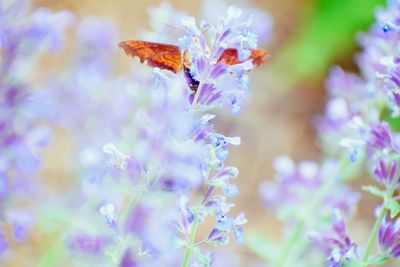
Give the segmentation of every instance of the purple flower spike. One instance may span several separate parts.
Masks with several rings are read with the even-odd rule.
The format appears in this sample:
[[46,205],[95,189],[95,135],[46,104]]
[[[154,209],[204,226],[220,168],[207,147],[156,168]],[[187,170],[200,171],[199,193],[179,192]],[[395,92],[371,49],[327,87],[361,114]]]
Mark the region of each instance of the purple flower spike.
[[378,235],[378,240],[380,247],[383,251],[383,252],[392,257],[396,258],[400,258],[400,221],[399,216],[392,220],[387,217],[385,217],[381,224]]
[[[242,13],[240,9],[229,7],[226,17],[221,17],[217,24],[210,26],[210,24],[202,23],[202,29],[206,28],[212,35],[208,36],[198,30],[193,18],[183,18],[182,23],[185,28],[185,36],[179,40],[179,45],[181,49],[187,51],[190,56],[192,64],[190,70],[190,78],[186,73],[185,77],[190,87],[195,87],[191,84],[202,84],[199,95],[197,98],[197,103],[193,103],[194,99],[193,93],[188,95],[189,103],[207,108],[212,105],[222,104],[223,105],[229,101],[232,102],[231,112],[237,115],[240,111],[240,107],[239,103],[236,99],[247,95],[248,83],[248,79],[247,72],[253,68],[252,60],[247,60],[251,55],[251,50],[257,47],[257,35],[252,32],[250,28],[252,19],[244,20],[239,19]],[[237,88],[233,89],[229,86],[225,89],[218,83],[218,79],[226,73],[231,75],[226,81],[233,83],[235,81]],[[229,65],[225,61],[231,52],[224,54],[227,48],[235,48],[235,56],[238,60],[237,64]]]
[[329,253],[328,262],[328,267],[338,267],[342,266],[342,264],[350,262],[354,259],[358,258],[357,249],[357,245],[353,242],[351,240],[347,233],[345,223],[339,211],[336,210],[333,215],[332,228],[332,232],[327,234],[315,233],[310,233],[309,238],[322,252]]
[[390,133],[389,125],[385,122],[380,122],[380,123],[372,127],[371,128],[370,132],[370,136],[367,141],[367,144],[373,148],[377,150],[384,150],[391,151],[394,149],[391,132]]
[[387,186],[387,187],[390,186],[393,181],[393,179],[398,179],[398,183],[400,182],[398,178],[399,175],[398,170],[398,161],[396,160],[386,163],[385,158],[380,158],[379,163],[374,170],[374,173],[377,178],[379,182]]

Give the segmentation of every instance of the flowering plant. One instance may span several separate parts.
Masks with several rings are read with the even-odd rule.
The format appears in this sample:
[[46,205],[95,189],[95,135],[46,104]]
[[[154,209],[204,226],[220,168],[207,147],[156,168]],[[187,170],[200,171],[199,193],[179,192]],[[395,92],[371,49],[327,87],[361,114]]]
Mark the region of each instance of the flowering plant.
[[[398,164],[399,157],[398,140],[398,100],[397,62],[400,9],[400,1],[389,1],[387,9],[377,10],[377,22],[371,27],[370,33],[358,36],[363,50],[357,57],[357,61],[361,75],[350,74],[337,67],[333,68],[326,84],[329,97],[324,115],[318,116],[315,121],[325,158],[320,168],[315,162],[300,162],[296,167],[289,157],[278,158],[275,162],[275,167],[278,173],[274,182],[264,183],[261,187],[261,193],[267,205],[275,209],[278,215],[285,223],[291,233],[281,244],[272,245],[261,239],[254,238],[250,245],[256,250],[263,242],[272,248],[272,252],[264,256],[274,263],[273,266],[320,266],[325,265],[334,267],[345,266],[370,266],[381,265],[392,259],[398,258],[398,241],[399,237],[398,224],[399,207],[398,198],[399,179]],[[375,208],[376,220],[365,245],[355,242],[350,236],[346,225],[359,198],[359,194],[351,191],[347,185],[361,170],[366,170],[381,186],[365,185],[362,190],[382,199],[381,204]],[[327,165],[332,168],[325,171]]]
[[[36,196],[37,189],[34,181],[39,179],[37,172],[41,164],[40,152],[49,142],[51,138],[51,129],[43,122],[45,118],[40,109],[39,94],[36,92],[45,86],[34,81],[33,77],[38,74],[34,71],[39,62],[39,57],[49,51],[54,53],[59,51],[62,47],[64,42],[64,30],[71,24],[73,17],[70,12],[52,12],[45,8],[40,8],[29,14],[29,5],[24,1],[12,1],[0,2],[0,215],[0,225],[3,226],[0,232],[0,255],[9,250],[10,240],[18,244],[25,242],[34,223],[33,213],[30,205],[23,204]],[[4,231],[5,227],[11,227],[12,231],[11,237],[7,239]]]
[[[41,51],[40,41],[50,49],[62,47],[64,28],[74,20],[68,12],[55,13],[39,8],[26,19],[29,9],[22,13],[21,6],[26,2],[17,0],[0,7],[1,19],[1,86],[4,90],[4,118],[0,122],[0,138],[4,137],[6,173],[0,177],[0,198],[7,198],[9,175],[13,174],[17,178],[31,176],[37,170],[35,153],[36,147],[45,144],[46,134],[55,130],[69,136],[73,145],[70,152],[74,186],[60,197],[50,194],[46,184],[40,190],[48,199],[34,207],[36,219],[20,216],[14,224],[16,238],[20,238],[27,225],[44,234],[62,233],[52,243],[52,248],[39,255],[37,261],[40,266],[58,265],[63,260],[81,266],[157,266],[163,264],[170,266],[212,266],[215,257],[208,247],[228,244],[231,234],[239,244],[244,242],[242,225],[248,222],[243,212],[232,216],[231,209],[234,205],[231,201],[240,191],[232,181],[238,176],[238,168],[225,166],[229,145],[239,145],[241,141],[238,136],[228,137],[214,130],[215,112],[224,107],[239,116],[241,106],[248,93],[248,73],[253,67],[250,50],[257,46],[257,35],[251,31],[252,17],[242,18],[242,10],[232,7],[215,23],[203,21],[198,27],[194,18],[175,12],[170,18],[181,23],[185,33],[176,41],[181,49],[191,55],[190,76],[199,83],[196,92],[189,89],[183,77],[158,69],[142,69],[136,64],[131,74],[117,75],[113,58],[117,52],[118,33],[111,23],[97,18],[90,17],[77,21],[70,34],[74,36],[74,52],[64,63],[66,68],[55,75],[51,70],[38,91],[26,93],[33,81],[22,82],[19,70],[26,71],[25,64],[32,68],[33,62],[26,61]],[[217,61],[226,48],[236,48],[240,64],[231,65]],[[5,230],[0,235],[0,252],[6,251],[9,237]],[[46,131],[34,128],[37,121],[54,126]],[[8,164],[14,162],[18,173],[12,172]],[[160,29],[154,29],[153,36],[163,36]],[[21,24],[16,23],[15,16],[21,16]],[[35,110],[31,114],[24,111],[27,107]],[[9,206],[14,215],[16,205]],[[33,170],[20,169],[35,165]],[[25,99],[33,100],[27,106]],[[206,230],[199,232],[202,224]]]

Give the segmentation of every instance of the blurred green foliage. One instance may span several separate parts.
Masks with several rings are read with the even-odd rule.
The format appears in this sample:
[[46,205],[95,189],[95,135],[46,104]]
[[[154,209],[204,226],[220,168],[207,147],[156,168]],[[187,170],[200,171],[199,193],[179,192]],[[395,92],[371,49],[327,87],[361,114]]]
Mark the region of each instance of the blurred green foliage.
[[357,32],[365,31],[374,19],[374,11],[376,7],[385,5],[386,0],[316,0],[312,8],[303,25],[294,37],[287,44],[276,57],[276,61],[271,67],[281,71],[284,69],[287,77],[291,82],[297,82],[309,78],[318,79],[325,75],[326,71],[336,60],[345,56],[350,56],[355,49],[357,44],[355,36]]
[[388,109],[384,109],[381,115],[381,119],[389,124],[392,131],[399,132],[400,130],[400,117],[396,116],[392,116],[392,112]]

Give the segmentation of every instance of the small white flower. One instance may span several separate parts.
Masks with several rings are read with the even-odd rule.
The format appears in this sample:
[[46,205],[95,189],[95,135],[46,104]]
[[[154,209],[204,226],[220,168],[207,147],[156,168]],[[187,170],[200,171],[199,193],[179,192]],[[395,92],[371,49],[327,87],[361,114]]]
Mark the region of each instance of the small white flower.
[[127,165],[127,161],[129,158],[129,156],[125,155],[117,149],[115,145],[112,143],[107,143],[107,144],[103,146],[103,151],[109,155],[110,157],[110,161],[111,165],[119,170],[125,170]]
[[109,203],[106,204],[100,207],[99,211],[102,216],[106,219],[106,223],[111,227],[116,226],[114,225],[118,222],[117,221],[115,210],[115,206],[113,204]]
[[233,145],[240,145],[241,143],[241,138],[237,136],[235,137],[225,137],[225,141],[230,144]]

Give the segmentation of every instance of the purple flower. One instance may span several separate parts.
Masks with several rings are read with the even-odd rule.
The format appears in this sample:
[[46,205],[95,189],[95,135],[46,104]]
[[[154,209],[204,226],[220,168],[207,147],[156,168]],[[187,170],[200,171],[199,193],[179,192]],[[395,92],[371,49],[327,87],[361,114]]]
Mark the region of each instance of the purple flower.
[[[51,138],[51,131],[47,124],[46,118],[41,111],[40,91],[44,91],[45,85],[32,78],[29,72],[35,69],[42,55],[46,52],[56,52],[62,48],[65,40],[65,29],[72,24],[73,17],[70,12],[53,12],[45,8],[30,10],[28,2],[23,0],[13,0],[0,3],[0,49],[1,53],[0,68],[0,201],[12,205],[2,205],[0,212],[3,216],[3,224],[11,226],[14,239],[17,243],[25,242],[35,222],[33,215],[30,211],[20,209],[19,203],[31,203],[35,190],[39,191],[40,183],[33,183],[37,177],[41,161],[41,151],[49,142]],[[2,239],[0,248],[5,244]]]
[[[253,20],[257,22],[250,25],[251,32],[254,32],[257,37],[261,43],[267,42],[271,37],[272,28],[273,24],[272,18],[267,14],[263,12],[256,8],[252,7],[248,5],[239,6],[242,10],[243,16],[252,16]],[[216,24],[220,22],[221,18],[220,10],[227,10],[229,7],[227,1],[215,1],[207,0],[202,8],[203,17],[210,23]]]
[[388,255],[396,258],[400,257],[400,222],[399,217],[393,218],[395,219],[390,219],[386,216],[383,220],[380,226],[378,236],[378,241],[381,249]]
[[395,149],[394,145],[393,144],[392,136],[390,131],[389,126],[386,122],[381,122],[371,127],[370,131],[370,135],[367,140],[367,145],[371,148],[378,151],[383,151],[383,153],[387,153],[390,152]]
[[237,186],[233,184],[230,184],[230,180],[236,178],[238,174],[238,170],[234,167],[226,167],[217,174],[208,182],[210,185],[212,189],[220,187],[223,191],[224,194],[228,197],[232,198],[236,196],[239,192],[239,190]]
[[133,258],[132,254],[131,249],[128,248],[125,252],[121,261],[119,265],[119,267],[133,267],[138,266],[136,262]]
[[[273,209],[277,212],[295,215],[292,211],[300,209],[307,206],[312,200],[314,195],[309,192],[317,192],[327,179],[332,179],[337,167],[337,163],[333,160],[326,160],[320,167],[316,162],[308,161],[302,161],[296,166],[290,157],[284,156],[280,156],[274,162],[274,166],[276,170],[275,180],[271,182],[264,182],[260,188],[260,193],[266,206]],[[315,212],[315,215],[320,216],[327,212],[337,209],[347,212],[350,212],[359,199],[359,195],[348,188],[338,179],[328,194],[325,195],[320,212]]]
[[75,233],[69,238],[68,242],[71,249],[77,251],[81,253],[94,255],[102,253],[103,249],[104,249],[108,242],[106,238],[100,236],[92,235],[85,233]]
[[356,116],[348,123],[349,127],[354,129],[354,130],[359,133],[353,134],[354,138],[348,137],[342,139],[340,143],[343,147],[347,148],[349,152],[350,158],[353,162],[357,161],[358,155],[360,149],[365,149],[371,157],[378,156],[387,155],[395,152],[398,150],[397,145],[394,141],[391,132],[387,123],[385,122],[371,122],[368,124],[364,123],[360,117]]
[[398,183],[400,182],[399,178],[398,167],[398,160],[388,161],[383,158],[381,158],[378,163],[374,170],[374,173],[379,182],[385,185],[387,188],[391,186],[393,179],[397,179]]
[[[120,266],[135,266],[139,261],[141,266],[180,265],[182,259],[179,251],[171,251],[171,243],[189,246],[194,225],[204,223],[206,215],[216,217],[214,228],[220,233],[212,238],[214,242],[224,244],[228,241],[227,234],[232,233],[238,242],[243,242],[243,224],[247,221],[243,213],[236,217],[230,217],[229,213],[234,204],[227,202],[227,198],[234,198],[238,193],[238,187],[230,182],[239,174],[235,167],[225,167],[229,145],[240,145],[240,137],[228,137],[216,132],[211,121],[216,115],[202,113],[210,108],[228,106],[233,114],[238,114],[245,95],[248,81],[247,73],[254,65],[247,59],[250,49],[257,45],[257,37],[249,30],[250,20],[241,20],[239,10],[231,8],[221,22],[214,25],[205,23],[199,28],[192,17],[180,17],[185,30],[184,36],[179,40],[179,46],[191,56],[190,69],[185,72],[186,78],[199,84],[195,95],[180,77],[155,68],[152,72],[136,66],[130,75],[117,76],[113,57],[119,36],[111,24],[97,18],[86,18],[79,23],[75,33],[76,53],[66,62],[67,68],[58,75],[48,79],[48,89],[40,93],[42,106],[36,108],[46,119],[72,135],[73,148],[71,162],[75,168],[76,177],[81,181],[81,192],[73,195],[77,210],[88,208],[95,216],[90,221],[89,229],[105,231],[100,236],[96,230],[93,234],[78,232],[74,223],[67,233],[71,251],[89,254],[94,258],[110,252],[113,259],[119,260]],[[218,60],[226,47],[236,48],[243,63],[230,67]],[[7,103],[12,103],[22,97],[10,91]],[[167,10],[155,12],[175,20],[178,16],[169,17],[168,5],[163,5]],[[139,259],[137,251],[146,251],[147,256]],[[13,135],[9,142],[17,142],[20,138]],[[230,83],[221,82],[223,78],[231,79]],[[188,199],[198,195],[202,198],[198,200]],[[236,87],[230,87],[237,79]],[[179,199],[178,205],[174,205],[175,199]],[[190,203],[200,203],[191,207]],[[152,25],[155,31],[158,25]]]
[[309,236],[310,240],[321,250],[329,253],[328,261],[329,267],[339,267],[346,263],[358,258],[357,249],[357,245],[352,241],[348,235],[346,228],[345,223],[339,211],[335,211],[334,214],[332,224],[332,230],[330,234],[311,233]]
[[[211,37],[207,38],[197,27],[193,18],[187,18],[182,19],[182,24],[185,28],[185,36],[181,38],[179,43],[181,49],[186,51],[190,57],[191,64],[190,69],[190,77],[186,74],[189,81],[190,85],[197,84],[198,88],[193,93],[189,95],[189,103],[195,106],[199,106],[203,109],[212,106],[223,104],[227,102],[231,102],[231,110],[233,114],[238,114],[240,110],[239,101],[236,100],[246,95],[248,86],[248,79],[247,72],[253,68],[252,60],[247,60],[251,54],[250,48],[255,48],[257,44],[257,40],[256,35],[250,31],[251,19],[245,20],[241,20],[241,10],[233,7],[228,7],[226,17],[221,17],[219,22],[214,25],[207,23],[202,23],[202,29],[207,31]],[[230,66],[221,60],[221,56],[227,48],[236,48],[237,55],[240,63]],[[232,78],[236,80],[237,89],[227,89],[226,83],[219,83],[218,80],[226,73],[231,74]]]
[[[244,242],[243,231],[242,225],[247,223],[247,219],[244,214],[245,213],[241,213],[235,218],[231,218],[224,214],[221,215],[217,218],[216,227],[215,229],[220,233],[233,233],[236,241],[239,243],[243,243]],[[219,234],[218,233],[214,233],[210,236],[212,237]]]

